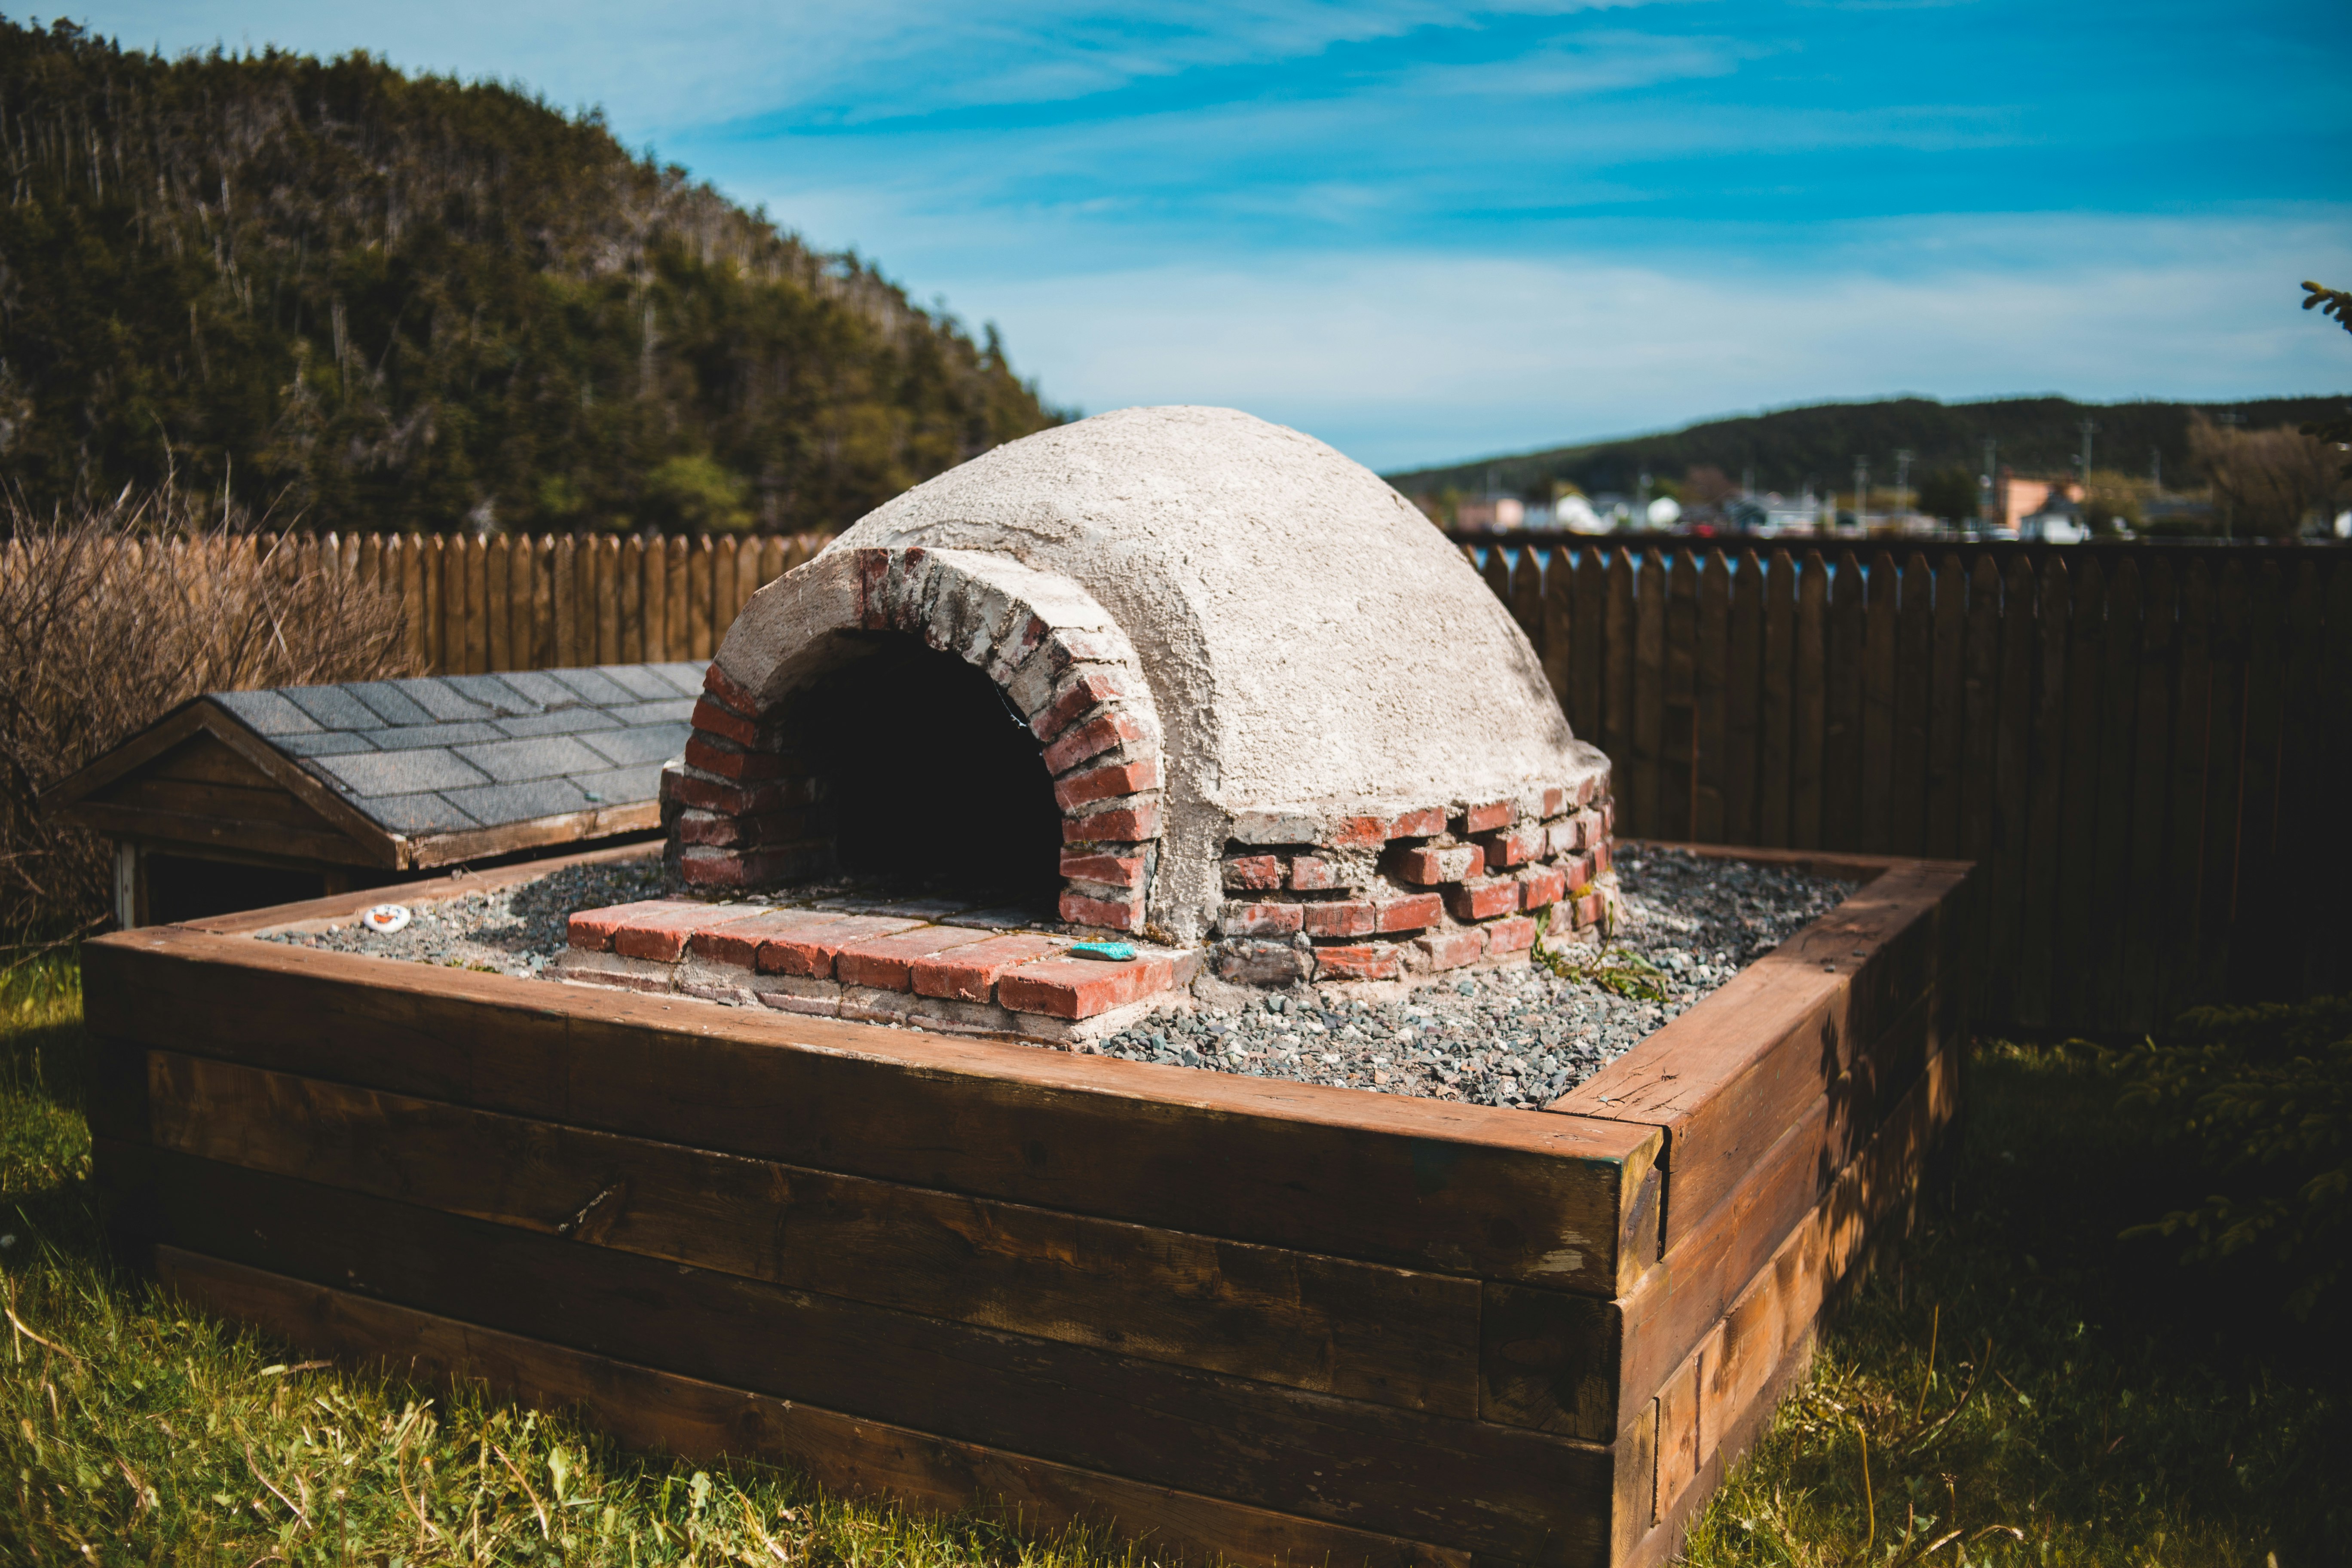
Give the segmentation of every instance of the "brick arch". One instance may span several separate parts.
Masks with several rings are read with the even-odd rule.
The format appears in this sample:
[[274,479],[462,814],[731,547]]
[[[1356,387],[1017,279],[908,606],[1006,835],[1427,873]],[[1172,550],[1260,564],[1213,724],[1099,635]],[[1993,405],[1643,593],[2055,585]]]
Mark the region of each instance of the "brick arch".
[[1161,837],[1162,732],[1133,646],[1113,619],[1078,584],[987,552],[910,548],[828,551],[761,591],[743,610],[709,668],[684,758],[664,772],[663,803],[673,847],[687,882],[718,890],[825,875],[835,866],[821,757],[811,755],[783,713],[786,698],[815,687],[844,662],[840,633],[887,631],[909,635],[984,670],[1028,722],[1043,749],[1062,821],[1060,916],[1072,922],[1132,932],[1144,931]]

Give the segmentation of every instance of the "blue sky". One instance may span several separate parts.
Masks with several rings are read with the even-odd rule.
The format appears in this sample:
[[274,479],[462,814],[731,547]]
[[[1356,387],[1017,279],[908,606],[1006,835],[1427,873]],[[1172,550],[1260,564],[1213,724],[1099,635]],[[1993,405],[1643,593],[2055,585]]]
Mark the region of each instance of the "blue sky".
[[2297,309],[2304,277],[2352,283],[2352,8],[2337,4],[1901,0],[1451,5],[1433,0],[1278,5],[877,0],[862,5],[542,3],[117,0],[74,15],[129,46],[369,49],[404,66],[516,81],[566,107],[599,104],[625,142],[652,148],[826,247],[856,247],[923,299],[1002,327],[1016,366],[1055,402],[1092,412],[1144,402],[1230,404],[1307,430],[1382,468],[1629,432],[1768,405],[1912,392],[1953,399],[2031,392],[2210,399],[2352,389],[2352,339]]

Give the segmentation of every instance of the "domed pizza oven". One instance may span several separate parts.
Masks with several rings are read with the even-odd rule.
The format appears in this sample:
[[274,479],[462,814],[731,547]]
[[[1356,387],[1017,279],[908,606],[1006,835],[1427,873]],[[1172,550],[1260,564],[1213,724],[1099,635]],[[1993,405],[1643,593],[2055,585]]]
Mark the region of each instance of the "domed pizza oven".
[[1494,594],[1418,512],[1373,474],[1318,441],[1234,411],[1176,406],[1109,413],[1000,447],[877,509],[815,558],[756,595],[733,625],[709,669],[691,742],[663,784],[673,853],[690,885],[731,894],[862,872],[1044,902],[1071,926],[1207,952],[1209,973],[1232,983],[1390,980],[1526,953],[1549,910],[1555,940],[1595,925],[1608,896],[1608,760],[1571,735],[1533,651]]

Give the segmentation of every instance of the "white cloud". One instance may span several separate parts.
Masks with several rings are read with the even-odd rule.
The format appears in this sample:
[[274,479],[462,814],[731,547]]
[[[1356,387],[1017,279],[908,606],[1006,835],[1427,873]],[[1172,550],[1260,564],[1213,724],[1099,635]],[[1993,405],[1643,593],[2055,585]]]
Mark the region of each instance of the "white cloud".
[[1726,272],[1697,253],[1644,264],[1398,254],[1342,259],[1295,258],[1227,268],[1175,266],[965,286],[958,302],[1000,321],[1022,372],[1039,375],[1051,395],[1097,411],[1137,403],[1233,405],[1309,431],[1374,466],[1390,468],[1681,424],[1723,411],[1909,391],[1951,399],[2054,390],[2086,398],[2247,396],[2352,389],[2352,344],[2298,310],[2303,276],[2352,277],[2352,239],[2343,224],[2312,215],[2212,222],[2025,216],[1969,221],[1978,243],[1939,267],[1921,263],[1942,220],[1855,228],[1806,268]]

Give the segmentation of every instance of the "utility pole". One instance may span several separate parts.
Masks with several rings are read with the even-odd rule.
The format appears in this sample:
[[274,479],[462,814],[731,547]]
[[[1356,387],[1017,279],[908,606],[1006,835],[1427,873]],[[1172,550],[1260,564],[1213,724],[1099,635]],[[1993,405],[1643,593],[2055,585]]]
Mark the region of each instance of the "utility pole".
[[1898,512],[1909,510],[1906,501],[1908,471],[1914,458],[1914,452],[1907,448],[1898,448],[1895,453],[1896,464],[1896,489],[1895,507]]
[[2156,497],[2160,498],[2162,494],[2161,460],[2161,447],[2151,447],[2151,469],[2153,491]]
[[1982,462],[1980,479],[1980,526],[1991,528],[2000,500],[1996,492],[1997,469],[1995,464],[1997,442],[1989,437],[1982,440]]
[[2080,459],[2082,481],[2087,489],[2092,468],[2093,437],[2098,426],[2095,421],[2085,417],[2080,422],[2083,442]]
[[1869,466],[1866,456],[1858,454],[1854,457],[1855,495],[1855,514],[1858,526],[1866,527],[1866,511]]

